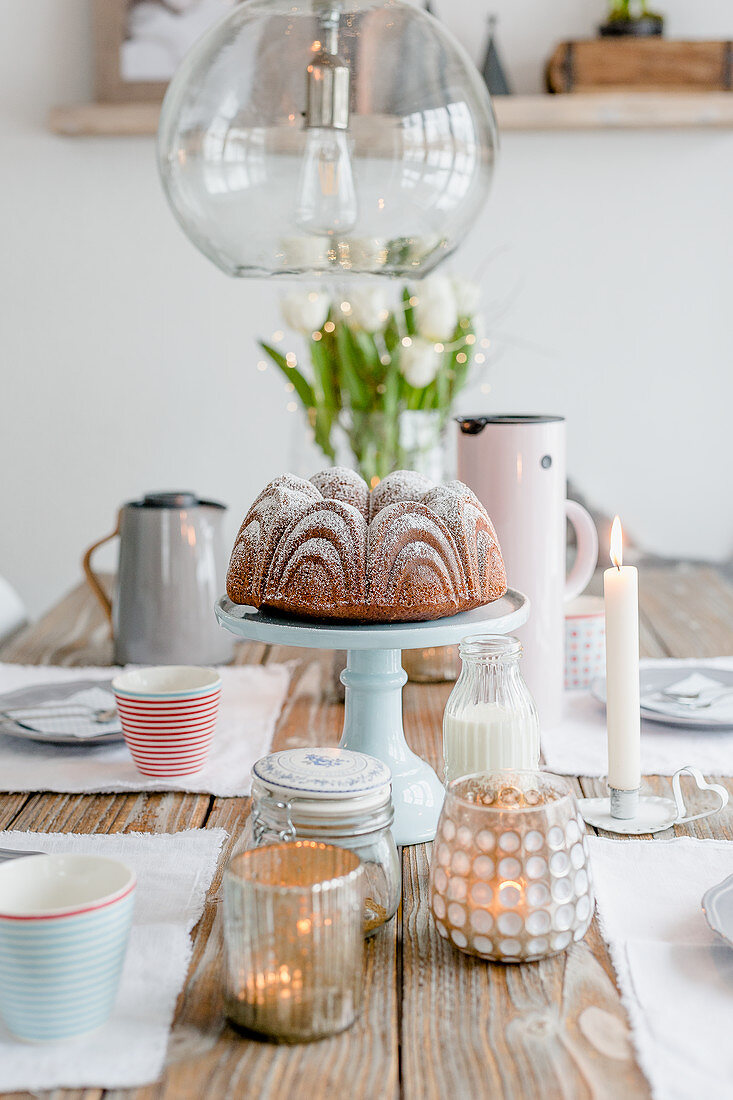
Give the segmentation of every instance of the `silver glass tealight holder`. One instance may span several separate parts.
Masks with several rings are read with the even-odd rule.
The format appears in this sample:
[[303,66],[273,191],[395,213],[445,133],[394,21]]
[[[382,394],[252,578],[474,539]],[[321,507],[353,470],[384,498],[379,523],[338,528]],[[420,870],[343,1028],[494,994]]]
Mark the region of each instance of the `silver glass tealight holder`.
[[233,858],[224,875],[224,930],[226,953],[226,1012],[232,1023],[248,1031],[280,1042],[305,1042],[334,1034],[352,1026],[359,1013],[362,1001],[364,866],[354,852],[306,839],[249,850]]

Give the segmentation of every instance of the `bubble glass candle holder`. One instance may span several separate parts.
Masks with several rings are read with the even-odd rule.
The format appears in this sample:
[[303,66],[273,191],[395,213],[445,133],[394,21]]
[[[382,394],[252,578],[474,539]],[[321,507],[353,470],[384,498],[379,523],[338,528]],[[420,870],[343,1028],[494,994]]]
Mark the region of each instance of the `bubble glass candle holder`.
[[494,961],[519,962],[536,960],[562,951],[585,935],[593,917],[594,899],[585,826],[570,786],[561,777],[538,771],[500,771],[460,777],[449,785],[432,853],[430,876],[430,908],[440,935],[462,951]]
[[246,851],[232,860],[224,876],[224,933],[226,949],[226,1013],[236,1025],[254,1033],[285,1042],[304,1042],[335,1034],[351,1026],[360,1011],[362,998],[364,867],[354,852],[314,841],[303,840]]

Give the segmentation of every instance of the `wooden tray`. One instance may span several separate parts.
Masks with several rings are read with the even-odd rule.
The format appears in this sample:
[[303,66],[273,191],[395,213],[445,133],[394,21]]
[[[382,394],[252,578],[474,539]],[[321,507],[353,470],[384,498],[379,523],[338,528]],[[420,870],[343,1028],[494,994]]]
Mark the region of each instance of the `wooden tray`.
[[733,89],[733,43],[725,41],[687,41],[656,38],[601,38],[592,40],[570,41],[559,44],[548,61],[546,73],[548,91],[559,93],[584,92],[619,90],[634,91],[724,91]]

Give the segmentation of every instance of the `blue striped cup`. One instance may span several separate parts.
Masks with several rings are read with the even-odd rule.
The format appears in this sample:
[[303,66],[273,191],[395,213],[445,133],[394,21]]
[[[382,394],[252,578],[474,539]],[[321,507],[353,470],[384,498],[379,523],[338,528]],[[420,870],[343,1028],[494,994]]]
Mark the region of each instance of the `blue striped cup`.
[[134,873],[118,860],[86,855],[35,855],[0,864],[0,1015],[11,1033],[25,1041],[54,1042],[85,1034],[106,1023],[115,1001],[130,930],[136,881]]

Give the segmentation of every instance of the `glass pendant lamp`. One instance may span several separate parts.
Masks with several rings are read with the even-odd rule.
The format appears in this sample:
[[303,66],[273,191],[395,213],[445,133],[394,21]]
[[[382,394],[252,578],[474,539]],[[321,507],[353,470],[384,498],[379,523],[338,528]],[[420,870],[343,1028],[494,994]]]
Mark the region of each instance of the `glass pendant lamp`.
[[489,96],[477,69],[454,38],[436,19],[402,0],[244,0],[212,28],[191,50],[170,84],[163,104],[159,133],[159,164],[166,195],[182,228],[197,247],[225,272],[234,276],[309,275],[328,272],[422,277],[453,251],[474,222],[489,190],[498,140]]

